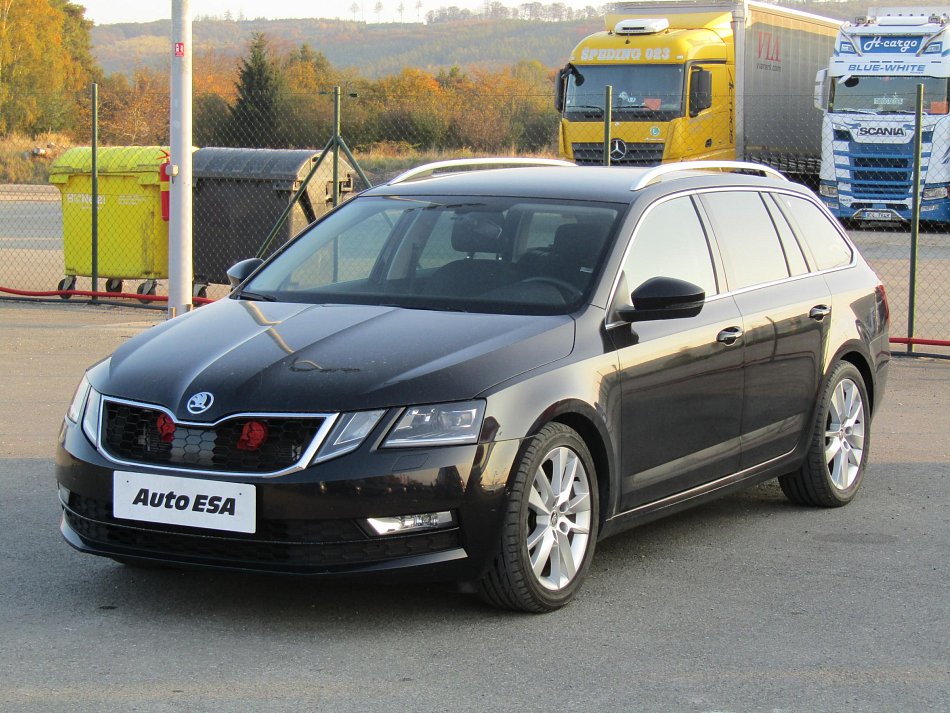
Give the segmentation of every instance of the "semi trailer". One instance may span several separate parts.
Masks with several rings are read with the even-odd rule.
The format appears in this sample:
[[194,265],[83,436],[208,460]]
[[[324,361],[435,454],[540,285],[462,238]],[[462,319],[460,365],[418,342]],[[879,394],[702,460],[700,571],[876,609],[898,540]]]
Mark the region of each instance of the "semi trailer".
[[800,11],[753,1],[701,2],[677,0],[622,4],[605,18],[606,28],[579,41],[556,81],[556,105],[560,115],[560,155],[579,164],[604,164],[606,86],[612,91],[608,155],[609,164],[645,166],[696,159],[739,159],[767,164],[788,173],[817,178],[821,159],[821,113],[814,105],[814,78],[831,53],[841,22]]

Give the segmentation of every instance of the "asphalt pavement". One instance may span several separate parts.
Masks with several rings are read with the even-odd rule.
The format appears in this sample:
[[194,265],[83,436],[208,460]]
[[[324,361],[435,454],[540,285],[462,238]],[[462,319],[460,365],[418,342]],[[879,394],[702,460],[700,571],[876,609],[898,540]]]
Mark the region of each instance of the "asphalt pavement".
[[871,460],[862,491],[851,505],[834,511],[789,505],[773,482],[600,542],[587,581],[574,604],[552,614],[529,615],[498,612],[447,586],[316,580],[189,571],[133,569],[71,550],[59,536],[52,453],[64,410],[83,371],[130,336],[164,319],[162,313],[124,308],[0,302],[0,711],[374,711],[651,711],[690,712],[950,711],[950,525],[950,361],[895,359],[885,400],[873,423]]

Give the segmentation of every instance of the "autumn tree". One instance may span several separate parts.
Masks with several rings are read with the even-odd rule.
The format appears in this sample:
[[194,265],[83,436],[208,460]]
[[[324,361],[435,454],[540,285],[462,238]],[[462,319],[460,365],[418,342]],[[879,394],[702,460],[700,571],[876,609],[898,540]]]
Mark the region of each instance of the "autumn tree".
[[145,68],[136,68],[131,78],[121,73],[112,74],[104,81],[100,90],[100,136],[103,143],[119,145],[163,145],[169,142],[169,72]]
[[96,73],[91,54],[89,36],[90,23],[83,18],[83,7],[63,0],[0,0],[0,135],[15,130],[33,134],[43,131],[68,129],[76,122],[79,103],[88,101],[82,92]]
[[325,144],[332,130],[333,109],[327,93],[339,80],[339,73],[331,65],[326,56],[304,44],[288,54],[280,63],[287,87],[286,108],[288,118],[286,136],[289,145],[297,147],[318,147]]

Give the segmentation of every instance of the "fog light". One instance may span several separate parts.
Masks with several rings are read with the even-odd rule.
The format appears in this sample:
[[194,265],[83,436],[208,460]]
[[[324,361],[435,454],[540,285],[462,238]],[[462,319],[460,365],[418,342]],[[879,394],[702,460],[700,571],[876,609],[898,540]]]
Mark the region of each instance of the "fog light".
[[456,524],[453,515],[450,511],[377,518],[369,518],[365,520],[375,533],[379,535],[400,534],[423,530],[442,528]]
[[821,184],[819,187],[819,193],[823,196],[834,198],[838,197],[838,190],[837,186],[829,184]]
[[940,187],[928,188],[923,189],[922,198],[925,200],[930,200],[947,198],[948,194],[948,189],[945,185]]

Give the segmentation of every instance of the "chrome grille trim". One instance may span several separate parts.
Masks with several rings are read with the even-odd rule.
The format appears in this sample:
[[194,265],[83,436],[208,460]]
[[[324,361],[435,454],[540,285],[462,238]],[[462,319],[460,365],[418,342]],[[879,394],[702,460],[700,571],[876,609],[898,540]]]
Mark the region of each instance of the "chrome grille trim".
[[[108,461],[119,466],[174,473],[181,473],[219,477],[256,478],[273,478],[296,472],[308,467],[339,417],[340,413],[254,412],[245,412],[230,414],[213,422],[179,421],[169,409],[162,405],[131,400],[105,395],[99,395],[99,420],[96,427],[98,437],[96,445],[97,451]],[[171,418],[177,425],[207,429],[213,428],[225,422],[243,418],[298,419],[323,419],[321,426],[299,460],[291,466],[276,471],[262,472],[211,470],[125,460],[108,452],[104,444],[106,434],[103,432],[106,409],[106,402],[163,412]]]

